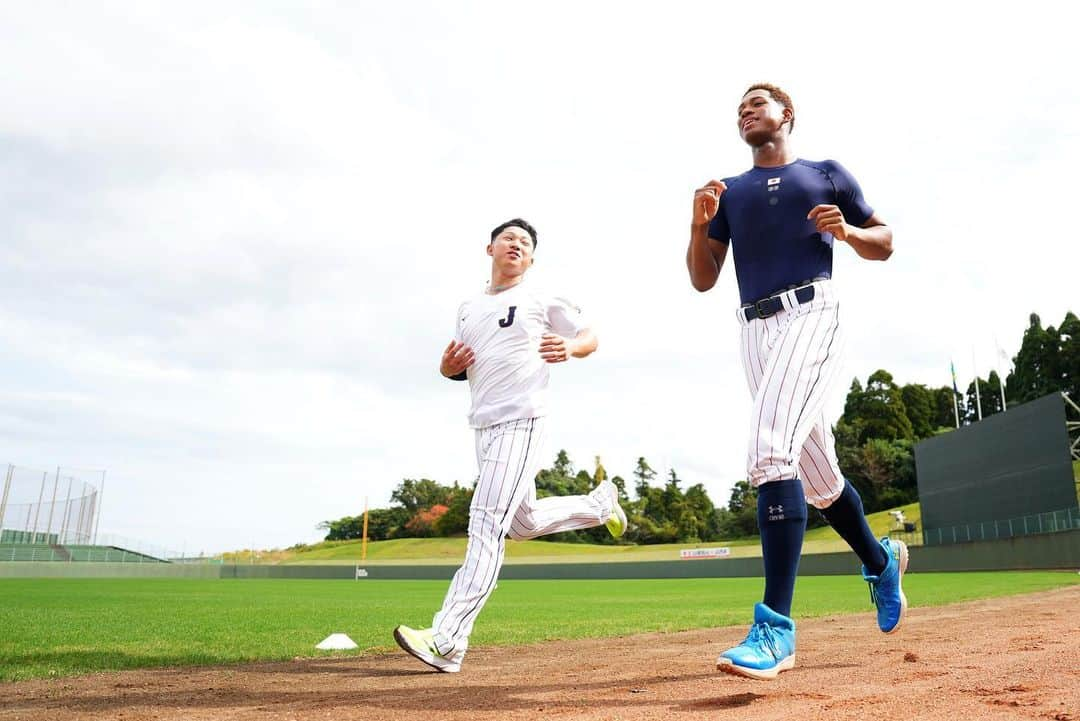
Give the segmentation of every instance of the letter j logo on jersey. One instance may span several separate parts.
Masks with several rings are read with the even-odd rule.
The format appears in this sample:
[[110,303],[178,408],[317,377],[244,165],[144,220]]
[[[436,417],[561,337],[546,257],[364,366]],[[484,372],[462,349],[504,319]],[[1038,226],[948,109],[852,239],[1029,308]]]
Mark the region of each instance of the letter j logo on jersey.
[[503,328],[510,327],[513,323],[515,315],[516,306],[510,306],[509,308],[507,317],[499,320],[499,326]]

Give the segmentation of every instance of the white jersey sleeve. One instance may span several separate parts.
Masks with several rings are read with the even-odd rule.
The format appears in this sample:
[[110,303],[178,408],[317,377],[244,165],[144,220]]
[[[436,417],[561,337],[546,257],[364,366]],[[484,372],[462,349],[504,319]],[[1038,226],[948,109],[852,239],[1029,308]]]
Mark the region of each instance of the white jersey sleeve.
[[566,338],[574,338],[582,331],[590,327],[580,308],[564,297],[554,296],[545,301],[545,311],[549,327],[556,333]]

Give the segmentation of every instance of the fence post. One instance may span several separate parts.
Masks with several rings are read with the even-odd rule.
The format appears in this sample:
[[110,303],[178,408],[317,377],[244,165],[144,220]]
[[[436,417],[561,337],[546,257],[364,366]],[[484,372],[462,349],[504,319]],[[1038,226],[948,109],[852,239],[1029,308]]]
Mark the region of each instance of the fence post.
[[101,488],[96,496],[97,519],[94,523],[93,534],[93,545],[97,544],[98,533],[100,525],[101,505],[105,483],[106,471],[102,469],[102,483]]
[[55,509],[57,492],[58,491],[59,475],[60,469],[58,465],[54,483],[54,487],[47,524],[46,535],[46,542],[51,543],[51,525]]
[[78,504],[78,511],[75,518],[75,530],[74,535],[77,543],[81,544],[84,542],[82,538],[82,526],[84,513],[85,491],[85,482],[83,482],[80,494],[77,500]]
[[68,543],[68,532],[70,524],[71,504],[71,494],[74,477],[69,477],[69,483],[64,507],[64,511],[61,524],[60,534],[58,540],[61,545]]
[[41,506],[43,501],[45,486],[47,479],[47,472],[43,472],[43,478],[36,511],[34,515],[32,544],[37,542],[38,524]]
[[2,497],[0,497],[0,533],[2,533],[3,526],[9,494],[14,468],[13,464],[8,464],[4,487]]

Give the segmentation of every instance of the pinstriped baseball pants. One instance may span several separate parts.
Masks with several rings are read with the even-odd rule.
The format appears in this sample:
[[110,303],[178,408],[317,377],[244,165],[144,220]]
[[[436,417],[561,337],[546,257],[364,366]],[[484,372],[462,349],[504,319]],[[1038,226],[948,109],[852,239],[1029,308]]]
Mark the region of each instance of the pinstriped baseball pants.
[[546,445],[546,418],[540,417],[507,422],[476,430],[476,451],[480,472],[471,503],[465,561],[454,576],[441,609],[434,617],[433,629],[436,646],[443,655],[465,650],[476,618],[495,587],[504,556],[506,536],[520,540],[558,532],[593,527],[605,522],[611,513],[610,503],[601,496],[588,495],[536,498],[535,480]]
[[818,508],[828,507],[843,492],[844,480],[838,466],[831,427],[824,415],[824,405],[834,387],[840,371],[844,341],[839,322],[839,304],[830,280],[814,282],[815,298],[806,304],[798,304],[792,291],[783,294],[784,308],[772,317],[747,321],[740,311],[742,359],[747,382],[754,398],[750,421],[751,429],[747,458],[748,479],[754,487],[766,482],[800,478],[808,503]]

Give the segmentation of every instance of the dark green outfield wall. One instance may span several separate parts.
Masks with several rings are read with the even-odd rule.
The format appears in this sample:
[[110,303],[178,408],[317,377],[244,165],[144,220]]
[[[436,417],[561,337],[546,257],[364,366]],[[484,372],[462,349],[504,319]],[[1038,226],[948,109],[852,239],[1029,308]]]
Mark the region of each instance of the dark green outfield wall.
[[922,525],[927,534],[927,543],[938,543],[933,530],[1055,512],[1078,508],[1070,453],[1064,401],[1060,393],[1053,393],[1036,400],[1009,408],[1007,412],[994,414],[976,423],[922,441],[914,448]]
[[[1080,569],[1080,529],[1064,532],[992,541],[928,547],[911,548],[909,572],[938,572],[1051,569]],[[239,579],[264,578],[354,579],[357,568],[351,565],[212,565],[0,562],[0,577],[90,577],[234,578]],[[501,579],[591,579],[753,577],[761,575],[761,558],[600,563],[530,564],[503,565]],[[860,565],[853,553],[804,555],[800,564],[800,576],[857,574]],[[371,565],[362,567],[370,579],[450,579],[457,567],[448,565],[424,566]]]

